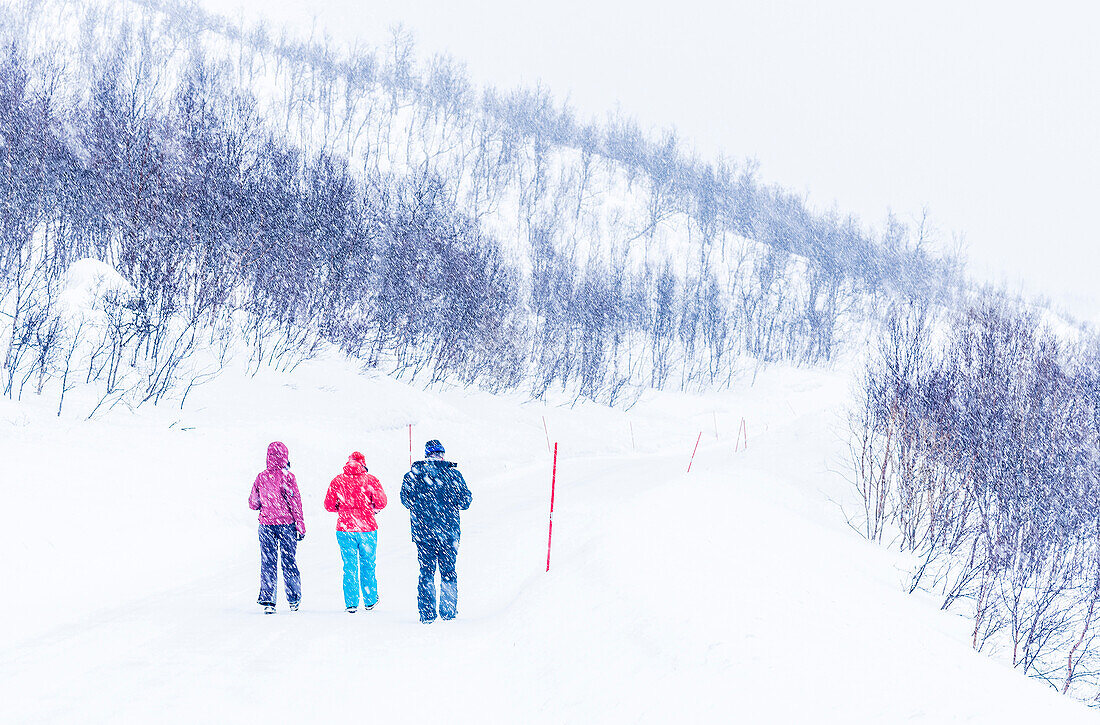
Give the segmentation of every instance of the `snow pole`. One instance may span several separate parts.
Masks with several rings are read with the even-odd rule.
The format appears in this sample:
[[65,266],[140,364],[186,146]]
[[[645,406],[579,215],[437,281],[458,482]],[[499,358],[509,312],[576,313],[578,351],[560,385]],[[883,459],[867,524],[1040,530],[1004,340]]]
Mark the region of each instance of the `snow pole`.
[[716,441],[719,440],[718,430],[717,426],[716,411],[712,411],[712,415],[714,424],[714,429]]
[[412,441],[412,424],[408,424],[409,452],[409,462],[410,470],[412,467],[412,462],[413,456],[412,452],[413,448]]
[[691,467],[701,439],[702,431],[700,431],[698,435],[697,439],[687,470],[688,473],[690,473]]
[[747,424],[743,416],[738,431],[735,446],[735,452],[739,452],[742,439],[744,440],[744,447],[747,451]]
[[636,450],[635,439],[633,428],[632,421],[629,422],[631,436],[632,446],[632,450]]
[[557,450],[558,446],[556,441],[553,448],[552,482],[551,489],[550,509],[548,535],[548,544],[547,553],[546,572],[550,571],[550,560],[552,537],[552,530],[554,503],[556,484],[556,470]]
[[545,416],[542,416],[542,420],[544,427],[544,433],[546,437],[546,441],[548,449],[548,453],[551,453],[550,447],[550,443],[548,434],[548,430],[546,421]]

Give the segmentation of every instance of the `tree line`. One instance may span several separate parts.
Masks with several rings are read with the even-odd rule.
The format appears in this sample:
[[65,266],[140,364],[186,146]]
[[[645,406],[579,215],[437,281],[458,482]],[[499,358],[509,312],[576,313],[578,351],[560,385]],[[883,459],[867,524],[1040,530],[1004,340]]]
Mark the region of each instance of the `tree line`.
[[961,609],[970,619],[973,648],[1003,652],[1013,666],[1060,689],[1093,699],[1099,694],[1097,641],[1100,594],[1100,347],[1095,339],[1061,340],[1042,323],[1038,314],[1005,297],[987,293],[982,301],[945,319],[920,306],[894,309],[863,378],[862,395],[852,415],[852,471],[860,505],[850,521],[865,537],[897,547],[912,563],[909,591],[924,590],[940,596],[943,609]]
[[[329,344],[371,366],[431,384],[452,383],[543,395],[551,390],[610,403],[628,402],[647,387],[712,388],[730,384],[745,359],[820,364],[833,359],[848,330],[894,294],[942,300],[958,286],[958,262],[929,254],[924,235],[893,221],[874,239],[853,219],[814,213],[793,194],[757,183],[751,164],[705,163],[684,154],[672,133],[653,141],[619,115],[602,124],[581,124],[543,89],[477,92],[454,62],[440,56],[418,64],[408,34],[395,32],[387,48],[350,53],[238,27],[200,10],[167,3],[85,5],[62,1],[1,11],[5,38],[0,116],[3,220],[0,271],[9,308],[8,395],[66,378],[61,359],[90,361],[92,343],[77,342],[55,303],[70,264],[91,256],[120,273],[130,291],[104,296],[100,306],[114,322],[81,331],[112,353],[107,365],[87,364],[86,382],[101,384],[104,400],[159,401],[212,374],[242,340],[251,366],[291,367]],[[75,49],[41,42],[47,10],[79,27]]]

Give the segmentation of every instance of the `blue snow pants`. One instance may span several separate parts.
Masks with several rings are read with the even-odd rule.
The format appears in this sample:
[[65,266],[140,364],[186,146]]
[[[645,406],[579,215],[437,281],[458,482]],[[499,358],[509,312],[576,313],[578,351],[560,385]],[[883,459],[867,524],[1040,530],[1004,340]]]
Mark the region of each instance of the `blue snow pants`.
[[377,531],[365,532],[353,532],[337,531],[337,538],[343,562],[343,591],[346,608],[354,608],[359,605],[361,590],[364,607],[370,607],[377,603],[379,598],[376,574]]
[[436,619],[436,598],[435,571],[438,566],[440,576],[439,616],[446,620],[455,618],[457,611],[457,582],[456,563],[458,542],[445,537],[416,539],[419,565],[418,605],[420,620],[425,623]]
[[278,559],[281,554],[287,601],[291,603],[299,602],[301,595],[300,573],[295,559],[297,542],[296,528],[293,524],[261,525],[259,527],[259,538],[261,554],[261,560],[259,604],[274,606],[276,602]]

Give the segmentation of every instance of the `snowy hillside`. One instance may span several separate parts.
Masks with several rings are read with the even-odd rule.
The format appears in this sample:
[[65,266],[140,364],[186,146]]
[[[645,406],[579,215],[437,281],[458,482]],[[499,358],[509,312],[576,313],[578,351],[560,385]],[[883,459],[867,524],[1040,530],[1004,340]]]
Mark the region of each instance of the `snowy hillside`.
[[[699,391],[724,388],[737,375],[739,358],[825,366],[845,350],[855,331],[898,298],[952,305],[964,289],[962,258],[941,254],[926,218],[907,225],[891,214],[878,230],[847,214],[811,209],[800,194],[758,180],[754,162],[698,157],[673,131],[651,132],[622,112],[585,120],[547,88],[500,90],[468,78],[459,58],[418,58],[412,34],[398,31],[377,47],[336,44],[303,28],[248,27],[175,0],[47,0],[0,7],[0,137],[0,157],[13,171],[0,187],[6,227],[0,242],[0,291],[25,302],[30,284],[50,288],[73,262],[89,256],[115,270],[135,291],[119,339],[98,346],[123,349],[155,372],[137,396],[155,401],[178,394],[180,360],[232,336],[244,337],[256,362],[285,366],[324,343],[401,378],[530,393],[566,390],[576,397],[608,403],[628,401],[647,388]],[[52,295],[10,311],[16,353],[5,358],[9,381],[38,376],[35,393],[57,385],[48,344]],[[441,340],[437,331],[456,324],[464,334]],[[107,378],[105,395],[120,392]]]
[[[548,407],[479,394],[422,392],[384,377],[359,377],[346,362],[310,362],[290,376],[263,371],[252,380],[231,372],[197,391],[184,413],[165,405],[81,422],[55,418],[52,406],[0,401],[0,453],[7,520],[0,532],[0,575],[5,583],[0,635],[0,720],[7,722],[334,722],[355,718],[386,722],[988,722],[1082,722],[1093,717],[1083,706],[969,649],[967,622],[899,589],[901,574],[890,555],[851,533],[833,502],[849,500],[842,467],[841,411],[850,387],[847,375],[776,368],[719,396],[650,393],[629,413],[594,405]],[[416,554],[396,489],[408,462],[407,423],[417,443],[438,436],[466,474],[475,502],[464,516],[459,562],[459,619],[425,626],[416,620]],[[304,497],[308,537],[299,547],[304,593],[302,612],[288,613],[281,591],[277,616],[265,618],[255,603],[258,553],[255,518],[245,502],[268,441],[286,441]],[[344,614],[333,518],[320,505],[326,486],[352,449],[361,449],[392,498],[380,516],[380,604],[373,612]],[[551,572],[544,572],[550,469],[542,418],[561,447]],[[733,434],[745,417],[750,447],[734,454]],[[690,474],[684,473],[698,432],[703,440]]]

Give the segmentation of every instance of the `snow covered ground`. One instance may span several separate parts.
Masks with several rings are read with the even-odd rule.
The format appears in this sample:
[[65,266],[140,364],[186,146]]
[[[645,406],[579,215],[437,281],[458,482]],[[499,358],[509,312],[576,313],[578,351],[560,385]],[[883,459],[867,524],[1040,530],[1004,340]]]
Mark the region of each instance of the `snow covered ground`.
[[[832,499],[842,499],[843,408],[850,378],[842,373],[773,369],[730,393],[705,397],[653,393],[628,412],[587,405],[552,407],[483,394],[424,392],[333,360],[310,363],[292,374],[226,375],[192,394],[188,407],[115,411],[96,421],[53,417],[54,404],[0,402],[0,482],[6,521],[0,529],[0,722],[594,722],[1083,722],[1094,713],[968,647],[965,622],[901,591],[894,558],[850,532]],[[408,423],[418,449],[427,438],[440,438],[466,475],[475,500],[465,516],[459,559],[459,620],[420,625],[415,606],[416,559],[397,489],[408,462]],[[299,548],[304,594],[301,611],[268,616],[255,603],[259,580],[255,514],[245,505],[252,478],[262,467],[267,442],[287,442],[305,502],[308,536]],[[344,614],[334,519],[321,505],[328,482],[354,449],[362,450],[392,499],[380,518],[380,605],[372,613]],[[561,447],[551,573],[544,573],[550,467],[542,416]],[[743,415],[748,422],[749,450],[733,453],[733,435]],[[704,434],[691,474],[684,473],[698,431]]]

